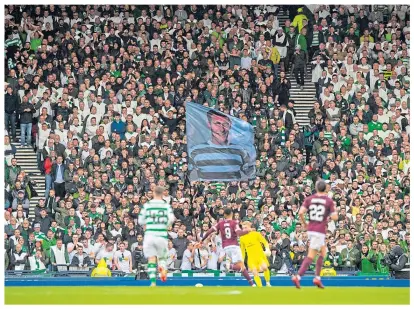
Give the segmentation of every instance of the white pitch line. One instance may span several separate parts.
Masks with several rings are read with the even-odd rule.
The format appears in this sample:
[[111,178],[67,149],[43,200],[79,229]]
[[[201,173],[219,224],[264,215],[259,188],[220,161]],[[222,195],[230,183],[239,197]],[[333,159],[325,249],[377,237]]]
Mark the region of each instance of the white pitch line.
[[242,292],[238,290],[231,290],[233,291],[219,292],[221,291],[213,293],[211,294],[218,295],[238,295],[242,294]]

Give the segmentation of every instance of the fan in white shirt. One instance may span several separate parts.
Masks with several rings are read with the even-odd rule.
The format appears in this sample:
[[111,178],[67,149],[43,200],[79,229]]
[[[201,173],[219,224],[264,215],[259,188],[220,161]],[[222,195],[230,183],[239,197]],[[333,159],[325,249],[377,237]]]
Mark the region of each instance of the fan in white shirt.
[[115,251],[114,246],[115,245],[111,243],[107,243],[104,248],[104,249],[99,250],[96,255],[96,259],[95,262],[98,263],[103,258],[109,268],[112,268]]
[[[73,105],[79,108],[80,102],[82,102],[86,103],[86,100],[84,96],[84,92],[80,91],[78,94],[78,97],[73,99]],[[86,104],[85,104],[86,106],[88,105]]]
[[115,23],[114,24],[118,25],[117,24],[121,23],[122,19],[122,17],[118,11],[115,11],[114,14],[116,16],[111,17],[110,20],[111,20]]
[[328,11],[325,5],[321,5],[320,7],[319,5],[318,15],[319,13],[319,18],[325,19],[327,17],[331,15],[329,11],[329,9]]
[[159,37],[158,33],[154,33],[153,35],[153,39],[150,40],[150,47],[152,51],[155,44],[156,45],[159,47],[161,43],[161,41]]
[[174,248],[171,240],[169,240],[168,243],[168,249],[167,265],[168,269],[175,269],[174,264],[177,258],[177,252],[175,248]]
[[91,119],[90,125],[87,125],[85,131],[89,136],[91,138],[95,136],[96,135],[96,131],[98,128],[97,122],[95,117],[90,117]]
[[74,112],[70,115],[69,116],[68,122],[73,124],[76,118],[78,120],[77,125],[82,123],[83,119],[82,115],[78,112],[79,109],[74,108],[73,111]]
[[140,129],[143,120],[146,119],[147,119],[149,123],[152,119],[152,115],[151,117],[150,115],[141,113],[141,108],[139,105],[135,110],[136,114],[133,115],[133,121]]
[[410,109],[408,107],[407,101],[401,101],[401,105],[400,110],[401,108],[401,114],[404,115],[409,115],[410,111]]
[[105,146],[103,147],[99,150],[100,158],[102,160],[106,158],[108,154],[108,152],[110,153],[110,157],[112,157],[113,153],[113,151],[111,147],[110,148],[110,143],[107,139],[105,142]]
[[81,136],[83,128],[79,123],[79,119],[77,118],[75,118],[69,128],[69,129],[74,135]]
[[64,129],[64,123],[62,122],[60,122],[57,129],[55,130],[55,134],[59,136],[62,144],[63,143],[66,144],[68,140],[67,135],[68,130]]
[[379,133],[378,134],[383,140],[388,137],[391,132],[388,128],[388,124],[387,123],[383,123],[382,128],[382,130],[377,132]]
[[206,27],[210,29],[211,29],[212,22],[209,18],[207,13],[205,14],[204,15],[204,19],[202,19],[202,20],[204,27]]
[[[209,259],[209,253],[204,246],[200,248],[201,249],[195,251],[194,258],[194,267],[199,270],[208,268],[207,267],[207,266]],[[201,265],[200,263],[201,260]]]
[[105,114],[106,110],[106,104],[102,102],[102,100],[100,96],[97,101],[97,102],[92,103],[92,106],[96,108],[97,112],[101,117]]
[[133,125],[131,124],[130,123],[127,127],[125,135],[125,137],[127,140],[128,141],[132,138],[130,137],[135,137],[139,134],[137,133],[133,130]]
[[324,105],[324,103],[326,100],[331,101],[335,99],[335,98],[334,94],[330,92],[328,88],[326,88],[328,87],[324,88],[323,93],[321,93],[320,98],[321,101]]
[[151,140],[150,136],[146,135],[145,138],[144,142],[140,143],[140,147],[144,147],[145,146],[149,148],[154,145],[155,147],[155,144],[156,146],[155,141],[151,141]]
[[90,113],[90,112],[89,108],[85,107],[85,103],[84,102],[80,102],[79,105],[78,111],[80,115],[83,118],[81,119],[85,119]]
[[134,113],[134,109],[131,105],[131,101],[125,101],[125,103],[121,104],[122,108],[126,108],[126,115],[133,115]]
[[52,30],[53,30],[53,20],[52,16],[50,16],[48,11],[46,11],[44,12],[43,23],[43,28],[44,26],[43,30],[44,30],[47,23],[49,23]]
[[97,124],[100,123],[101,119],[101,115],[97,113],[97,108],[94,106],[92,106],[90,112],[90,114],[87,120],[86,119],[86,124],[88,127],[91,123],[92,118],[95,118]]
[[42,150],[48,138],[51,131],[48,127],[46,123],[43,123],[39,129],[39,131],[37,137],[37,148],[40,150]]
[[135,20],[133,16],[130,16],[130,13],[127,11],[126,10],[124,17],[125,18],[127,19],[127,23],[130,24],[134,24],[135,22]]
[[191,270],[194,259],[194,247],[193,243],[189,242],[187,246],[187,249],[184,251],[181,266],[181,270]]
[[389,117],[390,118],[396,114],[396,109],[395,98],[394,101],[390,102],[388,102],[389,106],[389,110],[386,113]]

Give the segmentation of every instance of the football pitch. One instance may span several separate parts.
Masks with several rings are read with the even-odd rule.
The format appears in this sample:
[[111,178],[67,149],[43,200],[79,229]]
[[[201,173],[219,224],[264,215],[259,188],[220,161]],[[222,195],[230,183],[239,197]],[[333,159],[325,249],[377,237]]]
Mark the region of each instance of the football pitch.
[[69,304],[73,305],[86,304],[203,304],[269,304],[381,304],[409,304],[409,288],[355,287],[329,287],[322,290],[315,287],[303,287],[299,290],[293,287],[265,287],[261,288],[243,287],[135,287],[122,287],[118,286],[88,287],[5,287],[5,304]]

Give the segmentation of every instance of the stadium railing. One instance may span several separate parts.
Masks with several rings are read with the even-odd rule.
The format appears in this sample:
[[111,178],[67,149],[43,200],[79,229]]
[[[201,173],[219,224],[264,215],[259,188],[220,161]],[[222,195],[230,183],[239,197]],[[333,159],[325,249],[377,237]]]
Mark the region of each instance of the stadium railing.
[[[46,270],[35,271],[29,270],[11,270],[5,271],[5,278],[22,277],[90,277],[93,266],[91,266],[84,270],[78,270],[72,269],[56,271]],[[231,276],[237,276],[234,272],[230,273],[211,270],[197,270],[181,271],[177,270],[173,271],[171,269],[170,273],[175,277],[208,276],[214,277]],[[113,270],[111,272],[113,277],[137,276],[137,279],[146,279],[146,271],[135,272],[128,274],[121,271]],[[346,270],[344,271],[337,271],[337,276],[356,276],[360,275],[360,272],[355,270]],[[285,276],[289,274],[282,272],[272,272],[271,276]],[[314,275],[314,271],[309,271],[304,274],[311,276]],[[388,274],[377,273],[377,275],[381,275],[385,276]],[[138,275],[142,274],[142,276]]]

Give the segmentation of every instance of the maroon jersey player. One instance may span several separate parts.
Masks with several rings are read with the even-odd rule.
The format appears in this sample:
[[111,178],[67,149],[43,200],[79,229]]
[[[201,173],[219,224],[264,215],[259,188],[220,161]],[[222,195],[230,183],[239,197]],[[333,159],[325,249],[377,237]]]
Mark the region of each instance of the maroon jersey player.
[[233,220],[224,219],[220,221],[217,224],[211,228],[214,230],[222,235],[222,247],[224,248],[232,246],[239,246],[238,240],[238,236],[241,236],[247,233],[241,230],[237,221]]
[[220,233],[222,240],[222,246],[227,256],[232,262],[231,269],[237,271],[241,271],[243,275],[248,281],[251,286],[255,286],[255,285],[244,265],[241,250],[238,241],[238,237],[247,234],[250,230],[241,230],[237,221],[232,220],[233,213],[231,208],[226,208],[224,211],[224,219],[219,222],[208,231],[204,236],[201,241],[202,243],[211,233],[216,232]]
[[[323,259],[326,255],[326,249],[325,240],[327,220],[329,216],[336,221],[338,217],[333,200],[326,195],[326,183],[322,180],[318,180],[315,185],[317,193],[306,198],[299,212],[300,221],[307,230],[310,243],[307,257],[303,261],[297,275],[292,277],[292,280],[298,289],[300,286],[300,280],[301,278],[307,270],[318,253],[319,255],[316,264],[315,278],[314,278],[313,283],[320,288],[324,288],[320,278],[320,274],[323,262]],[[306,224],[305,219],[305,214],[308,213],[310,223]]]

